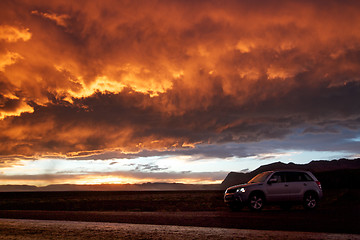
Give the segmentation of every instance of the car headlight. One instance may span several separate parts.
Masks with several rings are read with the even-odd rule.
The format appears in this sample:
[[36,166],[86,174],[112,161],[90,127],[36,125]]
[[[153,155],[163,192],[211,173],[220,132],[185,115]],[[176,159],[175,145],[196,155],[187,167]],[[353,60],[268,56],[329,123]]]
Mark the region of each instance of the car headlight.
[[241,192],[244,193],[246,191],[245,188],[239,188],[235,191],[237,192]]

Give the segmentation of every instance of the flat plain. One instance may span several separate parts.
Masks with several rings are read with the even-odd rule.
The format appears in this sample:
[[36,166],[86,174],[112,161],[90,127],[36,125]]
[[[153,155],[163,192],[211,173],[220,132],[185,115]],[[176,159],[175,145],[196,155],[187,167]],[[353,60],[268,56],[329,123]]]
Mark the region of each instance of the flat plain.
[[277,206],[268,206],[260,212],[251,212],[246,208],[238,212],[231,212],[223,202],[223,191],[171,191],[109,192],[8,192],[0,193],[0,218],[23,219],[61,220],[70,221],[105,222],[119,223],[165,225],[209,227],[244,229],[293,231],[360,234],[360,189],[331,189],[325,191],[320,207],[314,211],[304,211],[301,205],[294,206],[289,210],[283,210]]

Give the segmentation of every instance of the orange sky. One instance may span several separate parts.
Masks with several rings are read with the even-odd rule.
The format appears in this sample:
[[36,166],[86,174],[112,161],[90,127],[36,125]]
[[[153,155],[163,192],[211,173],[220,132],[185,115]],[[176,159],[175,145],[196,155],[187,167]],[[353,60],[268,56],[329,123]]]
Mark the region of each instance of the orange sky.
[[[100,158],[111,152],[111,158],[122,158],[153,150],[159,154],[197,148],[201,144],[253,143],[290,136],[297,128],[307,132],[346,133],[348,137],[355,138],[359,135],[360,113],[360,3],[356,1],[147,1],[19,1],[2,0],[0,7],[0,164],[8,167],[22,159],[61,158],[65,159]],[[347,151],[352,154],[358,154],[358,141],[350,146],[334,147],[334,151]],[[318,148],[306,146],[312,151]]]

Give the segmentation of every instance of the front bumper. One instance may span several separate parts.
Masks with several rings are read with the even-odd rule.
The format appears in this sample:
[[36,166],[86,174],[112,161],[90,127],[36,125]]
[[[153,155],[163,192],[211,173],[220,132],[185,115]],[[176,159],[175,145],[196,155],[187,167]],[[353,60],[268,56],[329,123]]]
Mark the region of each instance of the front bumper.
[[232,193],[228,193],[224,195],[224,201],[226,204],[239,203],[243,203],[244,201],[244,199],[240,196],[242,195]]

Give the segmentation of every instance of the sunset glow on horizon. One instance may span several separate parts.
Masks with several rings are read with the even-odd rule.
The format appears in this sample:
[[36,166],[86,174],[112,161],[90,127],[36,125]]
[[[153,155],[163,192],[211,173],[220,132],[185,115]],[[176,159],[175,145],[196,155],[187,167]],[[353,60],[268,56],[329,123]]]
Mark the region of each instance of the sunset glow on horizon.
[[0,184],[26,184],[40,186],[51,184],[80,184],[169,182],[203,184],[220,183],[229,171],[251,171],[262,165],[277,161],[303,163],[318,159],[360,158],[360,15],[360,2],[347,0],[343,1],[182,1],[178,0],[164,1],[81,1],[5,0],[0,3]]

